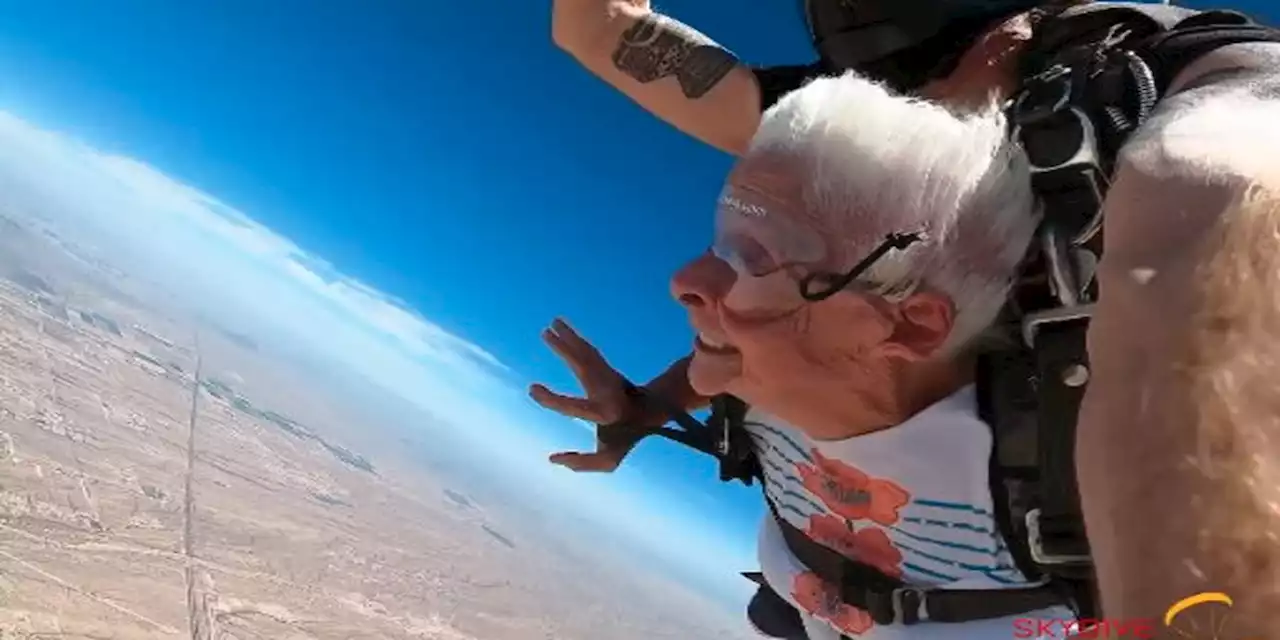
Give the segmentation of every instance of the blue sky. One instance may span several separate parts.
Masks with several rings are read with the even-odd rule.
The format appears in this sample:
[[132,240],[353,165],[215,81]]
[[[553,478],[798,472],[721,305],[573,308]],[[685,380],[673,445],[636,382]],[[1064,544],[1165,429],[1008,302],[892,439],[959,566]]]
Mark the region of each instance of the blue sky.
[[[539,331],[555,316],[567,317],[633,379],[647,379],[687,349],[691,335],[667,291],[668,274],[709,242],[711,205],[730,160],[661,125],[584,73],[549,43],[549,2],[515,3],[498,15],[489,3],[394,1],[360,4],[293,0],[170,3],[158,0],[7,3],[0,37],[0,107],[22,119],[10,124],[13,135],[34,135],[27,125],[66,134],[112,156],[109,179],[155,187],[171,180],[202,192],[193,196],[162,185],[163,205],[128,204],[137,224],[109,217],[120,240],[160,237],[153,220],[135,212],[183,210],[194,218],[169,226],[175,258],[196,262],[187,243],[230,233],[204,211],[232,209],[261,225],[254,238],[227,234],[228,248],[207,250],[207,262],[239,261],[247,246],[271,254],[259,269],[296,270],[277,261],[288,241],[347,276],[402,301],[438,329],[429,349],[445,354],[415,378],[388,354],[358,362],[404,385],[403,392],[449,407],[462,429],[500,432],[512,459],[527,461],[531,475],[557,447],[589,446],[592,437],[581,425],[537,411],[521,394],[532,380],[572,391],[573,380],[539,339]],[[671,563],[737,584],[732,572],[753,568],[751,548],[760,507],[755,490],[718,486],[712,464],[656,441],[642,448],[624,471],[612,477],[582,477],[547,468],[567,494],[596,505],[614,495],[598,518],[623,522],[652,547],[661,535],[681,541]],[[684,1],[666,6],[752,58],[782,62],[807,56],[795,7],[786,2],[729,20],[716,9],[732,4]],[[352,321],[369,322],[371,312],[400,339],[412,319],[378,307],[382,293],[357,301]],[[473,371],[464,353],[473,343],[502,365],[448,377],[438,371]],[[199,275],[194,267],[182,277],[212,287],[227,274]]]
[[[712,203],[730,160],[664,126],[582,71],[549,42],[549,2],[400,1],[226,0],[196,2],[63,0],[4,4],[0,43],[0,108],[21,118],[5,122],[5,132],[74,154],[66,140],[51,142],[31,127],[59,131],[102,151],[96,176],[151,189],[157,217],[178,210],[189,214],[182,236],[195,243],[192,229],[227,234],[217,259],[238,260],[246,251],[292,279],[280,281],[337,310],[333,318],[363,326],[343,342],[354,365],[400,384],[403,392],[445,407],[476,437],[500,432],[507,455],[555,482],[556,490],[613,492],[626,499],[598,517],[632,524],[662,513],[662,525],[636,527],[653,542],[660,533],[684,539],[681,552],[703,557],[698,572],[748,570],[760,504],[750,489],[718,486],[710,463],[656,442],[641,449],[626,469],[613,477],[576,478],[542,468],[543,457],[557,446],[588,446],[592,437],[578,424],[541,414],[519,395],[531,380],[574,390],[572,379],[539,339],[539,331],[556,315],[569,319],[633,380],[648,378],[686,350],[690,337],[682,313],[667,295],[667,275],[709,242]],[[748,14],[737,0],[669,0],[662,8],[708,32],[753,62],[801,62],[810,58],[794,1],[757,1]],[[316,275],[331,268],[376,290],[319,286]],[[331,266],[299,270],[280,257],[300,251]],[[261,226],[218,225],[243,214]],[[151,225],[116,226],[141,233]]]

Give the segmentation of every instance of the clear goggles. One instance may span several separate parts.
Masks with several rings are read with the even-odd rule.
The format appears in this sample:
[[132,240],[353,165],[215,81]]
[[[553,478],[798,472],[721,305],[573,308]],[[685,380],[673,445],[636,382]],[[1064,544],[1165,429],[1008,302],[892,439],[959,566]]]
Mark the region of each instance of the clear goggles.
[[783,214],[771,209],[768,205],[738,197],[730,191],[720,197],[717,209],[712,253],[732,267],[743,285],[758,294],[751,297],[778,300],[789,298],[812,302],[826,299],[852,284],[878,260],[890,251],[904,249],[924,238],[920,233],[893,233],[850,269],[832,263],[831,245],[820,231],[797,220],[798,216]]
[[717,205],[715,224],[715,239],[712,249],[713,253],[732,267],[739,276],[759,278],[781,271],[811,270],[819,266],[828,256],[827,244],[819,232],[797,221],[796,217],[771,209],[768,205],[742,198],[731,191],[721,195]]

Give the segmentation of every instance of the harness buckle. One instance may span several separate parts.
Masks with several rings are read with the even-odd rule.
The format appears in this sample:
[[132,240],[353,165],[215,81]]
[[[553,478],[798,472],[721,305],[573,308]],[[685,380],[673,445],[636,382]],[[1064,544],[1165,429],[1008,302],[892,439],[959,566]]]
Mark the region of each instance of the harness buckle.
[[1045,325],[1091,318],[1094,310],[1095,304],[1086,304],[1048,309],[1027,314],[1022,320],[1022,336],[1026,345],[1034,350],[1037,336],[1041,327]]
[[[1053,113],[1065,113],[1071,115],[1072,119],[1079,129],[1079,141],[1073,154],[1066,158],[1055,163],[1045,164],[1035,157],[1038,150],[1031,150],[1030,167],[1033,174],[1044,173],[1075,166],[1097,167],[1100,156],[1097,144],[1097,131],[1090,118],[1079,107],[1065,105]],[[1014,127],[1013,134],[1021,139],[1021,133],[1026,123],[1019,123]]]
[[892,603],[895,619],[895,623],[907,625],[919,622],[928,616],[921,617],[920,613],[922,609],[927,611],[927,594],[925,590],[904,587],[896,589],[892,592]]
[[[1039,74],[1027,80],[1022,90],[1014,101],[1011,108],[1012,118],[1015,125],[1015,133],[1022,125],[1037,122],[1058,113],[1067,108],[1073,95],[1072,68],[1062,64],[1055,64]],[[1037,101],[1036,98],[1048,98]]]
[[[1024,126],[1021,122],[1014,127],[1013,134],[1027,152],[1033,181],[1045,183],[1061,183],[1058,187],[1070,190],[1085,189],[1096,191],[1104,190],[1106,180],[1102,171],[1097,129],[1088,115],[1076,106],[1066,106],[1057,112],[1070,116],[1070,123],[1074,130],[1075,148],[1068,157],[1055,151],[1061,148],[1062,137],[1049,135],[1044,138],[1050,145],[1038,144],[1024,136]],[[1097,234],[1102,225],[1102,207],[1098,206],[1072,233],[1071,244],[1077,246],[1085,244]],[[1101,193],[1090,194],[1099,206],[1102,202]]]
[[1070,251],[1063,241],[1056,226],[1050,220],[1041,229],[1040,236],[1050,290],[1058,300],[1059,305],[1066,307],[1073,307],[1080,304],[1082,291],[1078,269],[1073,268]]
[[902,587],[887,591],[867,591],[866,596],[867,611],[878,625],[912,625],[928,620],[927,615],[921,615],[922,610],[927,611],[927,590],[909,587]]
[[1033,560],[1036,564],[1044,566],[1087,565],[1093,563],[1090,554],[1057,554],[1046,551],[1040,520],[1041,511],[1038,507],[1027,512],[1025,517],[1028,546]]
[[726,418],[720,423],[715,446],[718,454],[722,457],[727,457],[731,450],[731,439],[732,435],[730,421]]

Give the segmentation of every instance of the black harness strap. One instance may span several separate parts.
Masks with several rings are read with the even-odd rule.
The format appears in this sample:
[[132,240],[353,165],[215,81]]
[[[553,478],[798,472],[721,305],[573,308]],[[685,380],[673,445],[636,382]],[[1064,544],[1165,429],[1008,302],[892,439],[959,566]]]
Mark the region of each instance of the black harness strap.
[[597,424],[596,434],[598,442],[603,446],[629,449],[648,436],[659,436],[711,456],[720,458],[726,432],[711,426],[716,423],[715,413],[710,424],[703,424],[683,409],[673,405],[664,398],[646,391],[628,380],[623,379],[624,391],[633,401],[646,408],[664,414],[680,428],[675,429],[664,426],[655,427],[633,424],[626,421],[610,424]]
[[722,482],[738,481],[749,486],[758,478],[762,479],[762,472],[749,434],[744,426],[748,405],[738,398],[728,395],[721,395],[712,399],[712,412],[708,422],[709,427],[718,434],[717,455],[719,462],[719,475]]
[[1177,74],[1206,53],[1230,44],[1265,42],[1280,42],[1280,31],[1271,26],[1255,23],[1246,15],[1237,11],[1217,10],[1203,12],[1187,18],[1177,25],[1177,29],[1158,34],[1151,39],[1145,59],[1152,69],[1155,81],[1162,93],[1172,84]]
[[750,68],[757,81],[760,91],[760,112],[763,113],[772,107],[786,94],[800,87],[807,81],[813,78],[827,73],[829,69],[821,62],[816,62],[808,65],[756,66]]
[[1034,419],[1037,402],[1034,388],[1035,364],[1030,353],[1010,350],[982,353],[976,363],[975,388],[979,417],[992,429],[993,441],[988,470],[996,524],[1007,543],[1016,567],[1029,579],[1039,579],[1041,570],[1033,561],[1028,545],[1019,543],[1027,539],[1025,514],[1031,509],[1028,487],[1037,487],[1040,474]]
[[841,601],[868,612],[878,624],[889,624],[897,621],[914,622],[916,612],[899,600],[895,609],[894,594],[905,586],[903,582],[889,576],[870,566],[850,559],[836,551],[814,541],[801,530],[792,525],[779,513],[775,504],[766,495],[765,500],[771,515],[779,527],[786,545],[801,564],[829,584],[841,585]]
[[1034,353],[1039,394],[1036,415],[1038,429],[1039,505],[1025,514],[1029,554],[1036,565],[1059,577],[1088,580],[1091,556],[1083,525],[1075,469],[1075,427],[1078,411],[1089,373],[1085,344],[1088,318],[1078,318],[1046,324],[1036,331],[1031,348]]
[[[1015,291],[1013,316],[1024,343],[1017,349],[1034,361],[1034,373],[1024,382],[1035,398],[1035,455],[1038,466],[1033,495],[1023,503],[1023,520],[1009,525],[1026,533],[1011,540],[1026,541],[1022,556],[1028,556],[1035,570],[1070,589],[1083,616],[1095,610],[1091,556],[1080,510],[1074,454],[1077,417],[1090,374],[1085,338],[1098,292],[1093,272],[1101,252],[1103,204],[1117,155],[1127,136],[1147,120],[1177,74],[1205,53],[1233,43],[1280,41],[1280,31],[1253,23],[1242,14],[1227,11],[1199,12],[1171,6],[1106,2],[1067,10],[1038,34],[1024,72],[1028,80],[1009,113],[1012,125],[1032,161],[1033,186],[1044,206],[1040,242],[1028,260],[1029,268]],[[1014,368],[990,372],[1000,390],[1018,386],[1006,376],[1024,377],[1027,372]],[[992,424],[1018,421],[1017,410],[1000,415],[998,408]],[[1005,486],[1014,469],[998,468]],[[1010,405],[995,399],[986,404],[998,407]]]
[[799,562],[825,582],[840,586],[842,602],[866,611],[878,625],[913,625],[924,622],[953,623],[1013,616],[1064,604],[1061,591],[1049,586],[1035,586],[995,590],[977,590],[943,589],[913,586],[886,574],[874,567],[851,559],[832,549],[816,542],[781,516],[773,502],[766,496],[765,500],[787,546]]
[[748,572],[741,575],[757,585],[757,591],[748,604],[747,615],[750,622],[762,636],[783,640],[808,640],[803,621],[798,610],[771,588],[761,572]]

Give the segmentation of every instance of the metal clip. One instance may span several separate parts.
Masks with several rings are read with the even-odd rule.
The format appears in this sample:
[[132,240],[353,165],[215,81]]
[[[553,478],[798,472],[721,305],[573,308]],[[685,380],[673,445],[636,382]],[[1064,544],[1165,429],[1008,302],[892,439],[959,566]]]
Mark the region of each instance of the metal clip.
[[[1069,106],[1059,111],[1069,113],[1078,129],[1080,144],[1070,157],[1051,165],[1039,164],[1034,157],[1029,158],[1031,175],[1070,170],[1076,170],[1091,177],[1096,176],[1103,180],[1097,138],[1097,130],[1088,116],[1077,107]],[[1103,213],[1101,207],[1092,214],[1084,225],[1071,239],[1071,245],[1079,246],[1089,242],[1102,227]],[[1029,151],[1033,151],[1022,138],[1023,132],[1023,124],[1015,124],[1011,135]]]
[[[1032,173],[1043,173],[1061,169],[1075,165],[1098,166],[1099,155],[1096,140],[1096,130],[1088,116],[1077,107],[1071,106],[1059,110],[1059,112],[1069,112],[1081,129],[1081,143],[1073,155],[1065,160],[1053,165],[1038,165],[1033,158],[1030,164]],[[1013,130],[1013,136],[1021,141],[1022,124],[1017,124]]]
[[921,615],[920,610],[927,611],[927,592],[920,589],[902,587],[893,590],[891,599],[894,618],[894,624],[914,624],[918,622],[927,620],[927,615]]
[[[1073,69],[1061,64],[1057,64],[1028,80],[1027,84],[1014,101],[1010,111],[1015,127],[1015,133],[1025,123],[1033,122],[1048,117],[1061,111],[1069,106],[1073,90],[1073,84],[1070,77]],[[1055,86],[1060,90],[1047,107],[1043,104],[1031,106],[1031,100],[1037,93],[1036,88]]]
[[1040,523],[1041,512],[1039,508],[1028,511],[1025,518],[1027,529],[1028,545],[1033,561],[1038,564],[1047,566],[1081,564],[1092,564],[1092,557],[1087,554],[1052,554],[1045,551],[1043,544],[1043,538]]
[[1080,303],[1080,291],[1079,280],[1068,248],[1052,224],[1046,224],[1040,232],[1040,237],[1044,254],[1050,289],[1058,300],[1059,304],[1065,307],[1074,307]]
[[1056,308],[1028,314],[1024,318],[1022,322],[1022,336],[1026,345],[1030,348],[1034,348],[1037,335],[1041,327],[1048,324],[1091,318],[1094,310],[1094,304],[1085,304],[1071,307]]

